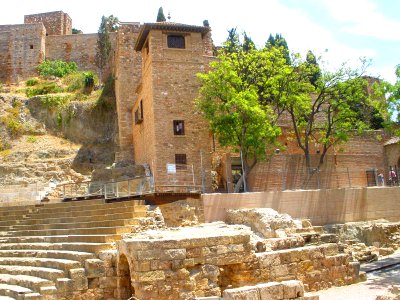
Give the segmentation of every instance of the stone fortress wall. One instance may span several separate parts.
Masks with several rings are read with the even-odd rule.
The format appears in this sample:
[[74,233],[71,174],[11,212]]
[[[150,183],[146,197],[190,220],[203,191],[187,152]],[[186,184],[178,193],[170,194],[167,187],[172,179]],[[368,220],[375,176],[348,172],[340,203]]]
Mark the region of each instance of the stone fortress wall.
[[17,82],[20,80],[28,78],[37,74],[36,67],[44,60],[45,54],[45,42],[46,28],[41,24],[25,24],[21,25],[0,25],[0,81],[8,83]]
[[38,24],[42,23],[46,29],[47,35],[72,35],[72,20],[69,15],[61,11],[55,11],[51,12],[36,14],[28,15],[24,16],[24,24]]
[[[114,51],[107,72],[114,74],[117,112],[118,118],[118,149],[115,160],[133,160],[139,163],[147,163],[158,173],[159,180],[166,172],[166,163],[175,163],[175,154],[186,154],[188,165],[193,165],[196,171],[195,184],[200,185],[203,177],[207,187],[211,187],[211,179],[203,176],[208,173],[211,166],[211,152],[225,151],[211,146],[214,142],[207,129],[207,125],[199,113],[193,107],[193,101],[197,96],[199,85],[196,73],[205,71],[213,55],[211,29],[206,27],[186,25],[166,22],[166,28],[150,28],[147,38],[139,48],[135,47],[139,37],[147,24],[133,23],[121,23],[119,31],[110,35]],[[59,11],[25,16],[25,25],[0,25],[0,81],[11,83],[37,75],[36,66],[45,59],[75,61],[81,70],[97,70],[95,62],[97,34],[72,34],[72,20],[66,13]],[[367,186],[366,170],[381,169],[387,174],[383,142],[375,138],[373,134],[366,133],[360,138],[354,137],[346,145],[329,153],[325,166],[326,171],[319,179],[319,184],[330,184],[329,188]],[[268,161],[259,163],[248,180],[254,191],[278,191],[283,189],[298,188],[304,176],[304,160],[293,140],[283,137],[282,143],[288,148]],[[171,32],[185,37],[186,49],[172,49],[168,47],[166,39]],[[224,189],[232,192],[231,165],[225,161],[223,165],[225,170],[221,171]],[[173,120],[185,120],[185,135],[173,135]],[[134,116],[136,111],[142,111],[141,121],[135,123]],[[313,159],[317,161],[319,156],[314,148]],[[397,161],[395,156],[389,161]]]

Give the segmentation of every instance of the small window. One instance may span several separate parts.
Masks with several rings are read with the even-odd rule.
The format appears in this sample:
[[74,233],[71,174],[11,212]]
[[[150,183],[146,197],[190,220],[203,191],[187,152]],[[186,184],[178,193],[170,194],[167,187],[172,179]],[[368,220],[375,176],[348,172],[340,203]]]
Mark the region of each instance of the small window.
[[173,124],[174,135],[185,135],[184,121],[182,120],[175,120],[174,119]]
[[135,114],[135,124],[139,124],[143,122],[143,106],[142,101],[141,99],[139,106],[140,107],[136,109]]
[[185,49],[185,37],[181,35],[168,35],[167,40],[168,48],[174,48]]
[[30,49],[33,49],[34,48],[33,45],[30,45]]
[[175,154],[175,159],[176,169],[179,170],[183,170],[187,168],[187,159],[186,154]]

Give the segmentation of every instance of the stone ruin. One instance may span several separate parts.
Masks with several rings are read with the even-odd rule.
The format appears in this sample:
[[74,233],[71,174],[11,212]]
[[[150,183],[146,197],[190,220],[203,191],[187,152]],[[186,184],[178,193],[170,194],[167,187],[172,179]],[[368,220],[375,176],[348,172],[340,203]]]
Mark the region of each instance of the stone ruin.
[[[243,209],[228,211],[227,223],[218,222],[186,227],[147,230],[127,235],[117,243],[117,249],[112,253],[116,262],[117,288],[120,299],[126,299],[132,295],[138,299],[203,299],[200,297],[218,297],[222,296],[226,299],[318,299],[318,297],[304,296],[304,292],[312,291],[355,283],[365,279],[365,274],[359,271],[359,261],[354,261],[350,253],[340,253],[337,243],[319,243],[311,244],[309,237],[318,235],[308,221],[295,221],[290,216],[279,214],[271,209]],[[260,295],[276,295],[266,297]]]

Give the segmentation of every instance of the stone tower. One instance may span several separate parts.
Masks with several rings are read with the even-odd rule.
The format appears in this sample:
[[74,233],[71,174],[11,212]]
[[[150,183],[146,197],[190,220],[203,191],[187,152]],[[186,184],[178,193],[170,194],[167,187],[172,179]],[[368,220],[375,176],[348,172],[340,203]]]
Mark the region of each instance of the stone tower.
[[[155,179],[157,185],[166,185],[173,184],[168,180],[169,172],[173,174],[186,171],[190,175],[174,181],[177,185],[183,184],[187,181],[195,182],[195,185],[202,185],[209,189],[211,183],[210,174],[211,162],[210,147],[210,135],[206,129],[207,124],[200,114],[195,110],[194,101],[198,94],[199,84],[196,74],[206,69],[212,56],[212,41],[209,27],[189,25],[165,22],[147,23],[141,26],[134,50],[141,52],[142,60],[142,76],[141,81],[136,90],[137,97],[133,107],[133,139],[135,163],[148,163],[153,170]],[[168,171],[167,165],[173,168]]]

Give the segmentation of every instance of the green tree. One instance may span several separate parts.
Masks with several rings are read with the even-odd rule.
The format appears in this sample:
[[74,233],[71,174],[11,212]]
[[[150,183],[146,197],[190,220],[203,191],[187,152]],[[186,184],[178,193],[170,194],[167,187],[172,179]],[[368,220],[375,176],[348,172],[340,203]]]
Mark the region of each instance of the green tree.
[[310,75],[309,73],[309,75],[310,83],[314,86],[316,87],[317,83],[321,76],[321,72],[317,59],[314,54],[310,49],[307,53],[306,58],[307,67],[308,67]]
[[80,30],[75,28],[72,28],[72,34],[81,34],[84,33]]
[[156,22],[165,22],[166,20],[163,10],[163,9],[161,6],[158,11]]
[[100,75],[99,78],[101,81],[103,78],[103,73],[106,66],[108,65],[112,51],[112,46],[110,38],[110,32],[115,32],[118,28],[118,19],[112,15],[108,17],[102,16],[100,26],[98,32],[98,36],[96,54],[96,66],[98,67]]
[[276,140],[280,130],[276,123],[282,109],[275,105],[279,94],[278,90],[281,83],[279,78],[283,78],[283,73],[287,71],[287,64],[284,56],[278,48],[257,50],[249,36],[244,32],[243,43],[235,28],[228,31],[228,37],[218,55],[218,61],[212,63],[212,71],[207,74],[199,75],[202,82],[202,86],[197,104],[209,122],[211,129],[216,135],[221,145],[227,146],[241,154],[243,174],[236,187],[236,192],[244,184],[246,191],[247,187],[246,179],[258,161],[266,158],[266,152],[269,147],[276,144]]
[[[360,69],[352,69],[343,64],[336,72],[322,71],[319,79],[313,85],[310,81],[310,74],[314,74],[315,68],[307,62],[300,62],[294,67],[296,72],[292,80],[293,84],[290,92],[292,96],[287,98],[282,104],[289,115],[291,120],[292,130],[298,145],[304,153],[307,169],[311,175],[320,168],[329,149],[342,142],[347,141],[350,135],[368,128],[367,124],[358,118],[357,112],[353,109],[356,103],[367,102],[368,98],[366,91],[366,87],[367,83],[362,76],[368,64],[364,60]],[[319,160],[316,166],[311,165],[311,145],[318,145],[321,147]]]
[[395,70],[396,78],[396,82],[392,84],[384,80],[377,81],[372,85],[372,89],[371,96],[373,100],[373,106],[378,112],[380,117],[384,119],[383,124],[386,129],[400,137],[400,113],[399,115],[400,107],[400,65],[397,65]]
[[290,52],[288,47],[286,39],[280,34],[276,34],[275,37],[270,34],[265,46],[270,49],[271,48],[275,47],[281,50],[285,57],[287,64],[291,64]]

